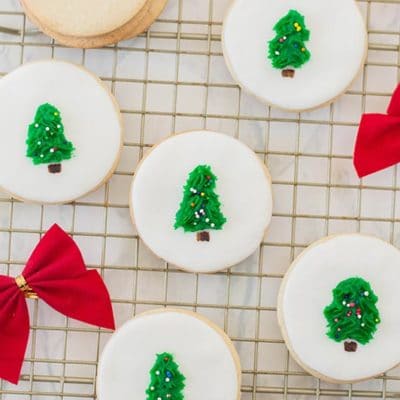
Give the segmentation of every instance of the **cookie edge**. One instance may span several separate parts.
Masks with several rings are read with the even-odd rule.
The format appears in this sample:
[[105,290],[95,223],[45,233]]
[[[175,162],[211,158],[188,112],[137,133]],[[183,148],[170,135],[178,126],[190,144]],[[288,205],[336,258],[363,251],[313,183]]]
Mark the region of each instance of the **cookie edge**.
[[124,125],[123,124],[122,116],[119,105],[114,95],[100,78],[95,74],[83,66],[78,64],[62,60],[54,59],[43,59],[36,61],[25,63],[16,68],[7,74],[7,76],[17,70],[33,64],[44,63],[62,63],[71,65],[80,69],[87,73],[90,76],[98,83],[109,96],[115,111],[118,116],[120,136],[120,145],[113,164],[109,171],[101,181],[94,187],[88,191],[77,197],[73,197],[69,199],[61,201],[53,202],[40,201],[22,197],[5,188],[0,182],[0,188],[7,193],[13,198],[26,203],[44,205],[57,205],[70,203],[95,191],[104,184],[109,181],[116,169],[120,160],[123,148]]
[[[133,201],[133,188],[136,176],[136,173],[142,165],[145,160],[152,152],[159,145],[175,136],[198,132],[204,132],[227,136],[237,141],[243,146],[252,152],[256,158],[257,158],[261,165],[270,188],[271,194],[271,215],[269,221],[265,227],[263,237],[266,235],[271,225],[274,206],[274,201],[272,183],[272,177],[266,164],[257,157],[255,152],[248,146],[240,140],[221,132],[204,129],[200,129],[196,130],[191,130],[174,133],[160,140],[152,146],[150,150],[142,158],[135,168],[135,173],[132,180],[129,192],[129,207],[131,220],[140,238],[151,252],[159,258],[167,262],[171,262],[164,259],[153,250],[143,238],[140,233],[135,221]],[[200,271],[172,263],[182,270],[191,273],[197,273],[212,274],[235,266],[255,252],[262,241],[262,239],[248,256],[231,265],[227,265],[221,268],[212,268]]]
[[368,34],[365,21],[361,12],[361,9],[358,3],[354,0],[353,1],[356,8],[356,11],[363,22],[364,30],[364,52],[358,71],[348,85],[339,93],[334,97],[326,101],[311,107],[301,108],[286,108],[272,102],[268,101],[257,95],[251,90],[244,86],[237,76],[230,60],[225,45],[226,22],[236,3],[232,2],[224,15],[221,36],[221,43],[222,51],[226,66],[233,79],[242,90],[255,98],[262,103],[281,110],[289,112],[305,112],[314,111],[318,109],[323,108],[335,102],[355,83],[363,69],[368,55]]
[[99,48],[118,43],[120,41],[129,39],[137,36],[149,28],[151,24],[155,21],[162,12],[167,4],[169,0],[148,0],[139,12],[127,22],[112,31],[93,36],[72,36],[59,33],[49,28],[38,19],[26,4],[26,0],[19,0],[26,15],[32,23],[40,29],[44,33],[62,45],[70,47],[87,49],[94,48]]
[[[171,307],[164,308],[159,308],[143,312],[126,321],[119,329],[128,323],[135,320],[152,315],[172,312],[173,313],[180,313],[197,319],[209,326],[212,329],[220,336],[227,347],[230,353],[234,363],[236,371],[237,385],[237,393],[236,400],[240,400],[241,396],[241,390],[242,372],[240,358],[236,350],[230,337],[217,325],[206,317],[198,313],[188,310]],[[112,338],[111,338],[105,346],[99,359],[98,370],[96,376],[96,392],[101,400],[99,393],[99,372],[104,361],[104,351]]]
[[400,253],[400,250],[392,244],[378,237],[371,235],[360,233],[344,233],[340,234],[335,234],[324,237],[314,242],[304,249],[294,260],[290,265],[284,276],[279,290],[277,302],[277,312],[278,324],[285,344],[292,358],[308,373],[317,378],[329,383],[340,384],[346,384],[357,383],[369,380],[379,376],[392,369],[400,365],[400,360],[388,369],[373,375],[359,379],[343,380],[330,377],[310,367],[302,361],[293,348],[286,329],[284,314],[283,300],[288,280],[291,273],[295,268],[300,260],[310,251],[324,243],[331,240],[342,237],[361,237],[378,240],[387,245],[391,246]]

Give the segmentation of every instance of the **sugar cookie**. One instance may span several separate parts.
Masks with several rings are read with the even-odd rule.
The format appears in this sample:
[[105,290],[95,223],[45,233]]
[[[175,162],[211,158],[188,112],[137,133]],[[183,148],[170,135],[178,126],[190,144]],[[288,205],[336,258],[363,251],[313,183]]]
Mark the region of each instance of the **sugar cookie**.
[[279,293],[278,310],[278,317],[285,341],[294,359],[310,373],[328,381],[341,383],[361,381],[383,373],[400,363],[400,349],[398,345],[400,334],[400,314],[397,309],[400,299],[400,251],[393,246],[379,239],[359,234],[345,234],[326,238],[314,244],[304,251],[293,263],[285,277]]
[[268,104],[292,111],[299,111],[315,108],[330,102],[346,90],[355,78],[364,62],[367,49],[367,35],[364,22],[355,0],[267,0],[235,0],[229,10],[224,21],[222,37],[224,55],[228,66],[235,80],[246,90]]
[[271,182],[269,174],[265,166],[252,150],[237,140],[227,135],[208,131],[194,131],[173,136],[157,145],[143,160],[137,169],[132,185],[130,203],[133,219],[139,234],[142,239],[154,253],[169,262],[189,271],[202,272],[211,272],[229,267],[243,260],[254,252],[263,238],[265,231],[271,220],[272,206]]
[[76,199],[95,189],[107,180],[114,170],[118,161],[122,144],[122,130],[120,113],[114,97],[100,80],[82,67],[69,63],[57,61],[42,61],[23,65],[0,80],[0,117],[3,128],[0,133],[0,186],[18,199],[43,203],[65,203]]
[[167,308],[141,314],[121,327],[111,338],[104,349],[99,365],[97,383],[97,392],[99,400],[129,399],[168,400],[180,399],[201,400],[238,400],[240,396],[240,361],[232,343],[224,332],[205,318],[192,312]]
[[100,1],[94,0],[21,0],[24,10],[33,23],[38,26],[41,30],[61,43],[68,46],[85,48],[100,47],[114,43],[137,35],[147,29],[159,15],[165,6],[168,0],[135,0],[131,1],[121,0],[104,0]]

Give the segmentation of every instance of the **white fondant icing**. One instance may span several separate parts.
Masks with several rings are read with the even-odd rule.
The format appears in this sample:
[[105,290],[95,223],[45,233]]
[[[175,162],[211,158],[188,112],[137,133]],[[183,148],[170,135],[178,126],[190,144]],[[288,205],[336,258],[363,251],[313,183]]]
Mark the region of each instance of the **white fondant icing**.
[[167,309],[138,316],[121,327],[108,342],[102,354],[99,365],[97,384],[97,391],[99,400],[132,399],[146,399],[145,392],[150,382],[150,371],[156,359],[156,354],[167,352],[173,355],[174,361],[178,364],[180,372],[185,376],[184,398],[188,400],[235,400],[239,398],[240,378],[240,368],[237,355],[228,337],[195,314]]
[[[278,314],[287,344],[294,357],[309,372],[328,380],[342,382],[358,381],[378,375],[393,367],[400,362],[400,348],[398,344],[400,336],[400,251],[382,240],[367,236],[354,234],[326,238],[307,249],[296,259],[286,276],[279,297]],[[381,319],[373,339],[365,345],[358,344],[356,352],[344,352],[343,342],[336,342],[327,336],[327,321],[323,314],[324,308],[332,302],[332,290],[344,279],[357,276],[369,282],[378,299],[377,306]]]
[[[188,270],[202,272],[216,271],[234,265],[253,253],[263,238],[264,233],[271,219],[272,209],[271,183],[267,170],[255,153],[239,141],[223,134],[207,131],[195,131],[171,137],[154,148],[145,158],[137,170],[133,181],[131,193],[131,207],[135,223],[140,236],[153,252],[169,262]],[[227,221],[221,230],[209,230],[211,239],[208,243],[196,241],[196,233],[186,232],[181,228],[174,230],[175,216],[183,196],[183,188],[190,173],[197,165],[209,164],[213,172],[218,178],[215,191],[219,196],[222,211]]]
[[[55,203],[71,201],[84,195],[102,183],[115,167],[118,159],[122,142],[120,115],[116,103],[111,94],[96,77],[81,67],[69,63],[57,61],[42,61],[27,64],[15,70],[0,80],[0,186],[19,198],[44,203],[48,202]],[[29,125],[33,122],[37,108],[44,103],[50,103],[57,107],[61,114],[66,139],[72,142],[75,148],[73,156],[70,160],[62,161],[62,173],[50,174],[46,164],[34,165],[32,159],[26,156],[27,149],[26,142]]]
[[[284,109],[300,111],[317,107],[333,100],[350,85],[360,70],[366,54],[367,36],[364,22],[357,5],[354,0],[235,0],[225,18],[222,36],[224,55],[231,73],[241,86],[263,101]],[[273,27],[291,9],[295,9],[304,15],[306,25],[311,33],[310,40],[305,43],[311,54],[311,60],[296,70],[294,78],[283,78],[280,70],[272,67],[271,61],[267,56],[268,42],[276,36]]]
[[61,34],[71,36],[86,37],[95,36],[108,33],[122,26],[135,16],[145,5],[147,0],[84,0],[23,0],[26,5],[35,17],[51,30]]

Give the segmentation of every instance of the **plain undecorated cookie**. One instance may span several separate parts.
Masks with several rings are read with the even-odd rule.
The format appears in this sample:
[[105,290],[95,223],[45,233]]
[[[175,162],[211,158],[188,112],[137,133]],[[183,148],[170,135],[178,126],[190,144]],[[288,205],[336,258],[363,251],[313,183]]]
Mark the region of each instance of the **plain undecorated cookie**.
[[361,381],[378,375],[396,366],[400,361],[400,349],[398,345],[400,334],[400,251],[393,246],[379,239],[359,234],[347,234],[325,238],[306,249],[293,263],[285,277],[280,290],[278,305],[278,317],[284,338],[292,356],[306,371],[325,380],[339,383]]
[[138,35],[149,27],[159,15],[165,7],[167,0],[135,0],[131,1],[121,0],[104,0],[100,1],[94,0],[20,0],[27,15],[41,30],[61,43],[68,46],[85,48],[102,47]]
[[[158,355],[166,353],[173,357],[173,361],[179,366],[179,373],[183,375],[185,386],[182,393],[185,399],[196,400],[238,400],[240,396],[240,367],[239,358],[230,340],[224,332],[207,319],[199,315],[188,311],[170,309],[166,308],[142,314],[122,326],[111,338],[105,347],[99,363],[97,382],[97,393],[99,400],[132,399],[145,399],[150,383],[150,372],[154,365]],[[164,379],[165,372],[170,379],[177,379],[176,375],[171,374],[161,369],[160,379]],[[168,400],[165,395],[161,400]],[[158,389],[156,384],[154,390]]]
[[[114,97],[105,85],[95,76],[84,68],[70,63],[58,61],[41,61],[23,65],[0,80],[0,117],[3,128],[0,133],[0,186],[15,197],[24,200],[42,203],[64,203],[72,201],[97,188],[110,177],[118,162],[122,145],[122,131],[120,111]],[[51,173],[49,165],[55,165]],[[26,144],[30,136],[30,145]],[[62,161],[57,161],[58,156]]]
[[[242,261],[257,249],[271,220],[272,210],[272,193],[270,177],[266,167],[254,152],[241,142],[227,135],[209,131],[193,131],[172,136],[154,147],[145,157],[137,168],[131,189],[130,202],[132,216],[140,237],[155,254],[178,267],[195,272],[211,272],[227,268]],[[200,183],[193,188],[187,187],[187,199],[184,195],[184,186],[188,184],[189,176],[195,169]],[[183,225],[175,226],[179,209],[183,210],[182,219]],[[198,193],[192,193],[196,186]]]
[[[262,101],[274,106],[291,111],[299,111],[316,108],[332,101],[349,87],[359,72],[365,60],[367,47],[367,35],[364,22],[355,0],[251,0],[235,0],[231,6],[224,21],[222,37],[224,57],[235,80],[246,90]],[[276,37],[276,33],[273,28],[277,22],[291,10],[297,10],[304,18],[306,27],[310,32],[310,39],[302,43],[291,37],[282,35],[282,44],[288,43],[288,46],[298,46],[301,55],[301,50],[310,51],[311,59],[295,70],[294,78],[282,77],[282,69],[274,68],[268,56],[268,42]],[[287,28],[282,31],[291,31]],[[293,44],[290,40],[296,40]]]

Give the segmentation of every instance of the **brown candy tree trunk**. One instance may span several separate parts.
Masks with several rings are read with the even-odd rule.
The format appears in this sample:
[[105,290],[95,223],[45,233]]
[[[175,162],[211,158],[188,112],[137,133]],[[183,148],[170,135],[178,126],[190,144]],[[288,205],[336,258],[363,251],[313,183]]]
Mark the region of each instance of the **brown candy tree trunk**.
[[50,164],[48,165],[48,169],[49,173],[60,173],[61,171],[61,164],[59,163],[57,164]]
[[295,74],[295,70],[293,69],[285,69],[283,70],[282,71],[282,76],[285,77],[290,78],[294,78]]
[[345,351],[350,352],[355,352],[357,349],[357,343],[353,341],[345,341],[344,343],[344,347]]
[[204,231],[202,232],[198,232],[196,236],[198,242],[199,241],[205,241],[209,242],[210,240],[210,236],[209,232]]

